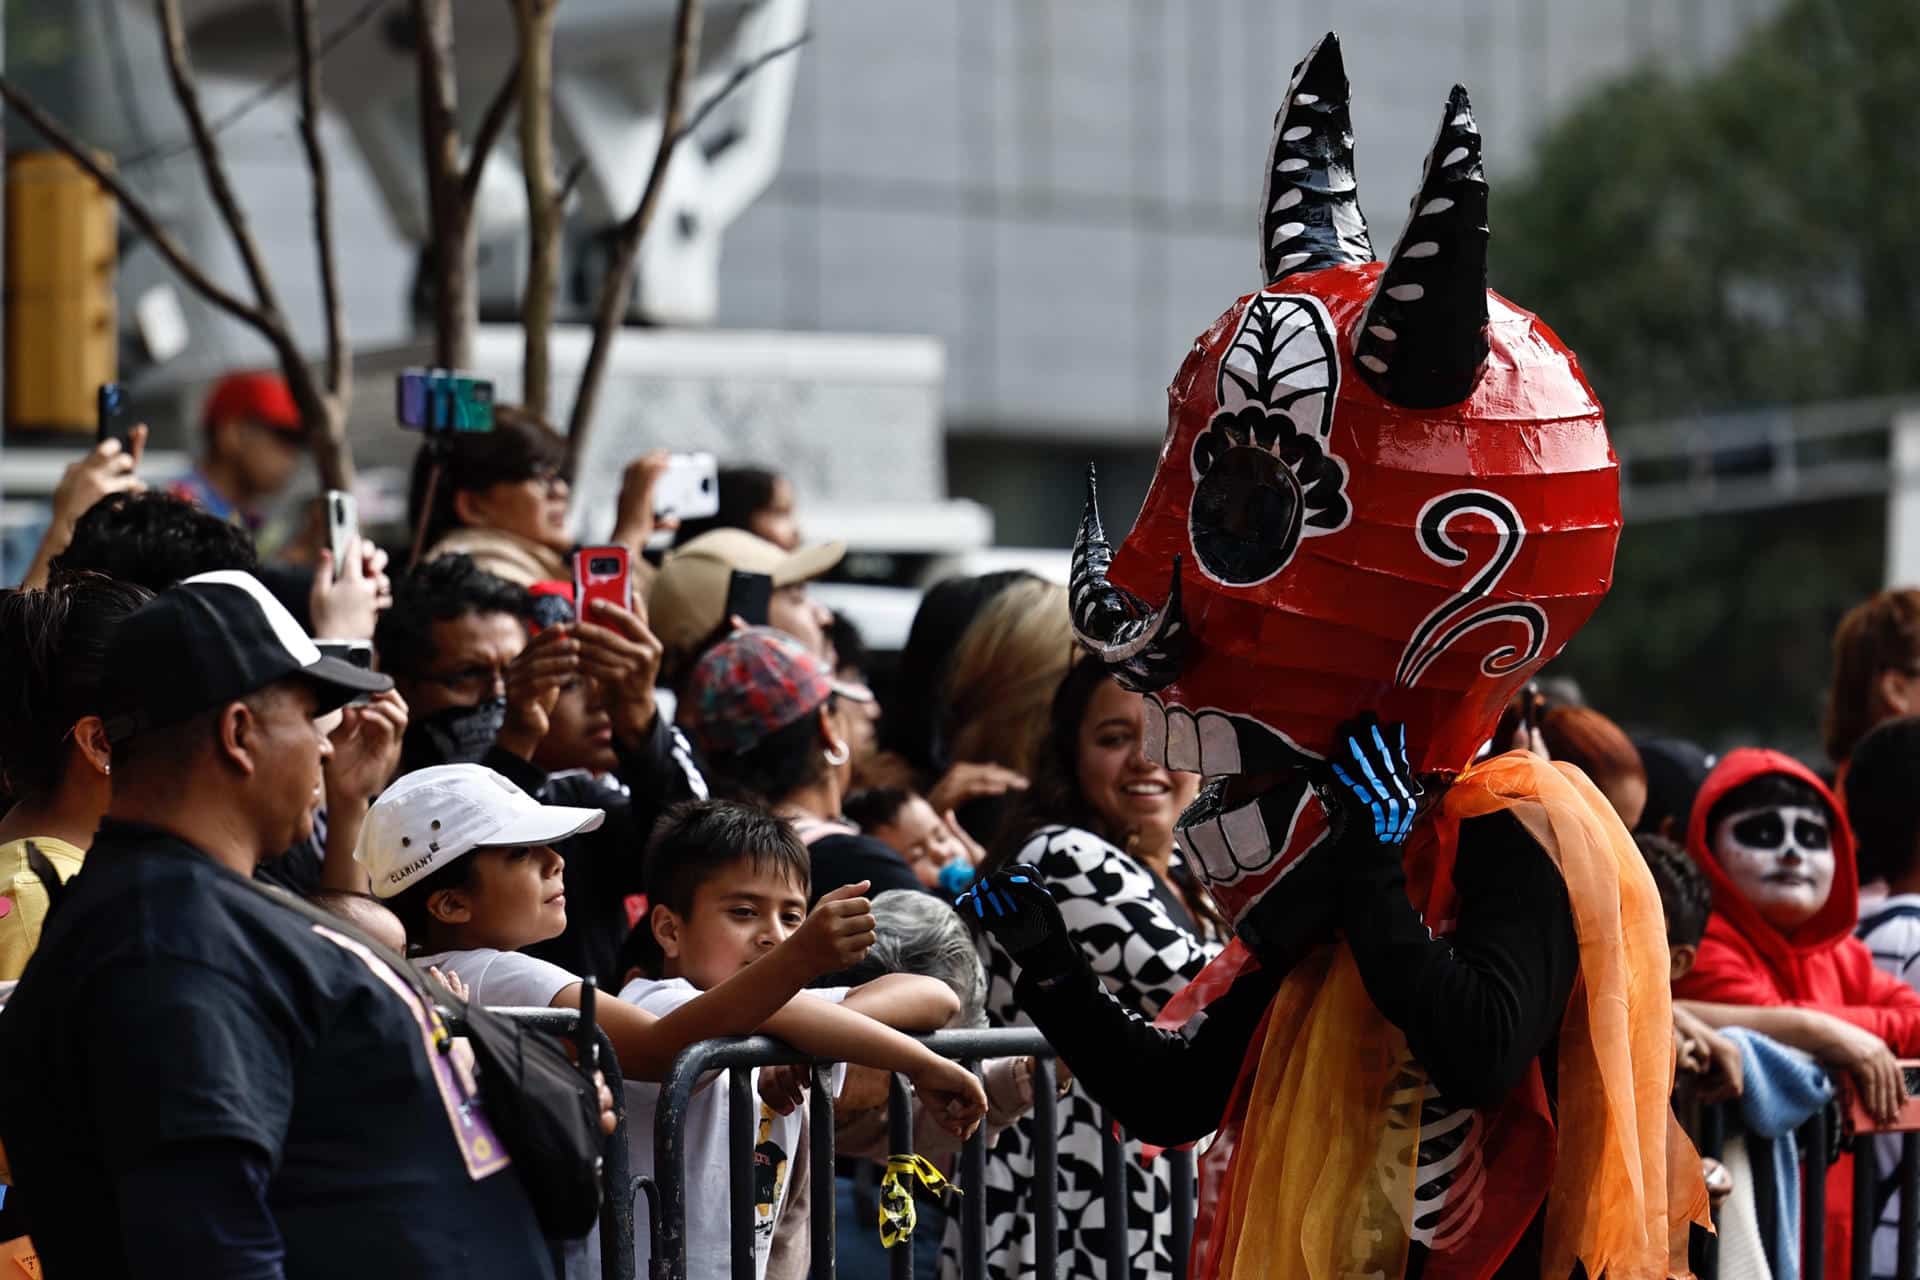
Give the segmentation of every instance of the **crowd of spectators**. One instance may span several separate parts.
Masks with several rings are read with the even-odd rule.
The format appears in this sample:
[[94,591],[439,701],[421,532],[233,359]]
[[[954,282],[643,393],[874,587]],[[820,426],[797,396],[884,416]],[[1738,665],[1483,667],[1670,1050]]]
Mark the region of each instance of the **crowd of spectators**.
[[[1061,1273],[1103,1273],[1102,1111],[1072,1078],[1023,1057],[962,1070],[912,1037],[945,1027],[1030,1025],[1007,953],[969,931],[951,901],[977,877],[1018,861],[1039,873],[1100,984],[1150,1020],[1229,943],[1230,932],[1175,841],[1200,780],[1149,760],[1144,700],[1074,653],[1064,587],[1020,572],[951,579],[926,591],[883,703],[858,629],[809,595],[846,548],[807,542],[791,484],[759,466],[721,470],[718,515],[664,535],[651,510],[662,454],[632,463],[605,543],[628,549],[634,569],[627,601],[573,600],[573,512],[560,436],[530,414],[502,406],[495,428],[415,467],[413,546],[262,554],[262,503],[286,481],[299,423],[270,377],[248,374],[215,392],[197,471],[167,491],[142,482],[143,429],[76,462],[58,488],[54,523],[23,585],[0,596],[0,955],[5,1234],[30,1233],[48,1275],[597,1275],[598,1239],[557,1241],[514,1172],[466,1061],[449,1051],[441,1007],[580,1007],[591,979],[624,1091],[634,1172],[650,1171],[661,1080],[678,1053],[703,1038],[764,1033],[834,1061],[838,1250],[850,1274],[878,1269],[888,1078],[905,1074],[917,1096],[915,1148],[949,1171],[961,1138],[986,1124],[986,1267],[995,1276],[1034,1273],[1030,1186],[1045,1138],[1057,1153]],[[1772,751],[1628,734],[1563,680],[1525,694],[1488,748],[1532,750],[1581,770],[1637,838],[1666,910],[1681,1115],[1707,1104],[1778,1106],[1797,1070],[1890,1118],[1907,1103],[1900,1060],[1920,1046],[1920,592],[1891,591],[1860,605],[1838,628],[1822,771]],[[806,1072],[757,1072],[753,1237],[762,1276],[803,1275],[810,1250]],[[727,1274],[729,1091],[705,1088],[687,1118],[693,1274]],[[1797,1243],[1737,1145],[1710,1172],[1729,1248],[1789,1275]],[[1180,1276],[1168,1163],[1127,1138],[1122,1169],[1135,1275]],[[958,1227],[926,1191],[913,1247],[926,1274],[957,1267]],[[1876,1273],[1892,1274],[1899,1217],[1896,1144],[1880,1153]],[[1844,1159],[1831,1172],[1828,1270],[1846,1266],[1852,1172]],[[1036,1133],[1034,1089],[1057,1079],[1052,1134]],[[763,615],[738,616],[741,579],[766,580]],[[317,643],[371,645],[371,670]]]

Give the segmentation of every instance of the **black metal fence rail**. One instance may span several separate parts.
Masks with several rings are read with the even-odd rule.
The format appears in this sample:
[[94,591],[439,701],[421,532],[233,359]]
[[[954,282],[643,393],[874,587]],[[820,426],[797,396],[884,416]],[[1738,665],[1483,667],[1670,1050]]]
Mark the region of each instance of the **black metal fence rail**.
[[[835,1181],[833,1097],[824,1086],[829,1061],[810,1057],[767,1037],[707,1041],[691,1046],[677,1058],[662,1088],[654,1135],[657,1195],[650,1221],[651,1259],[649,1280],[684,1280],[688,1274],[686,1124],[693,1095],[710,1072],[727,1071],[729,1095],[729,1171],[732,1280],[752,1280],[756,1273],[753,1231],[753,1135],[757,1105],[751,1082],[754,1067],[804,1064],[814,1069],[809,1104],[811,1184],[811,1277],[822,1280],[835,1277]],[[1054,1051],[1036,1029],[943,1031],[916,1038],[942,1056],[960,1062],[977,1074],[984,1058],[1036,1057],[1033,1168],[1029,1203],[1035,1226],[1035,1275],[1050,1276],[1057,1272],[1059,1240]],[[985,1126],[964,1143],[959,1162],[961,1265],[965,1280],[985,1280]],[[1118,1280],[1131,1272],[1124,1150],[1102,1112],[1106,1273]],[[1182,1274],[1192,1239],[1195,1167],[1190,1152],[1166,1152],[1171,1169],[1175,1259]],[[912,1096],[903,1078],[894,1075],[889,1094],[890,1149],[898,1154],[913,1150]],[[904,1241],[889,1251],[892,1280],[912,1280],[915,1273],[911,1244]]]
[[[1800,1163],[1802,1280],[1825,1280],[1829,1154],[1833,1147],[1838,1109],[1821,1108],[1796,1131]],[[1840,1134],[1840,1145],[1853,1159],[1849,1214],[1851,1225],[1849,1272],[1851,1280],[1873,1280],[1873,1242],[1881,1220],[1876,1152],[1879,1133]],[[1900,1133],[1898,1247],[1894,1280],[1920,1280],[1920,1133]],[[1702,1154],[1719,1159],[1728,1140],[1745,1141],[1754,1170],[1771,1169],[1773,1141],[1746,1133],[1739,1127],[1736,1108],[1730,1104],[1703,1113],[1699,1146]],[[1709,1241],[1700,1263],[1701,1280],[1721,1280],[1717,1241]]]
[[[637,1187],[631,1173],[624,1096],[616,1053],[604,1027],[595,1026],[601,1067],[613,1098],[617,1124],[604,1146],[602,1170],[602,1203],[599,1227],[602,1280],[634,1280],[636,1265],[633,1198]],[[490,1011],[564,1039],[578,1035],[579,1011],[562,1008],[501,1008]],[[453,1035],[463,1034],[457,1019],[448,1027]]]

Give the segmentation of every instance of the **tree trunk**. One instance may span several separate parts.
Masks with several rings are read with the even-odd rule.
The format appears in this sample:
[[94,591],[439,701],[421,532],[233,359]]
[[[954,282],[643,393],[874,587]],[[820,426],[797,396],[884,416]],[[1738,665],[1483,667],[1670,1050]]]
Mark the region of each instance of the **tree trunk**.
[[452,0],[413,0],[417,36],[418,88],[425,188],[429,211],[435,364],[447,369],[468,366],[479,315],[475,280],[477,251],[469,200],[463,196],[464,179],[456,114],[456,86],[454,74]]
[[661,137],[638,205],[615,233],[615,251],[597,300],[591,345],[568,420],[566,474],[571,478],[584,452],[612,344],[621,328],[639,247],[656,209],[686,113],[686,88],[696,70],[703,14],[702,0],[679,0],[666,88]]
[[561,214],[553,172],[551,99],[552,91],[553,0],[516,0],[515,8],[520,54],[520,93],[519,114],[521,157],[528,203],[529,255],[522,309],[525,344],[522,402],[532,413],[544,419],[549,410],[551,377],[550,344],[560,245]]

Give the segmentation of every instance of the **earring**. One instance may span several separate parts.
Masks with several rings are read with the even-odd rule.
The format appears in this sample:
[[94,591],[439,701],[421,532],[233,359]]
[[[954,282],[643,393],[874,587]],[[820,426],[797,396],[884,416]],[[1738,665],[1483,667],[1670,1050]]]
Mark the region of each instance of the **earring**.
[[838,768],[848,763],[851,754],[850,749],[845,743],[836,743],[833,747],[823,752],[824,757],[830,768]]

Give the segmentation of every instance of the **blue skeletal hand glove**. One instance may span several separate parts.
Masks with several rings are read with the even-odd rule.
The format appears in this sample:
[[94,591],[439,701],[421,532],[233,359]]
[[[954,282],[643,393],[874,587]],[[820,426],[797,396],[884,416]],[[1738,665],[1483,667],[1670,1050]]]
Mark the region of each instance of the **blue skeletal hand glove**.
[[1043,979],[1056,976],[1071,968],[1077,953],[1061,912],[1034,866],[1015,864],[980,879],[955,901],[961,913],[992,936],[1025,971]]
[[1423,791],[1409,763],[1404,724],[1383,724],[1371,713],[1340,726],[1327,765],[1327,776],[1320,785],[1321,798],[1340,823],[1343,835],[1367,835],[1377,844],[1396,847],[1405,841],[1415,818]]

